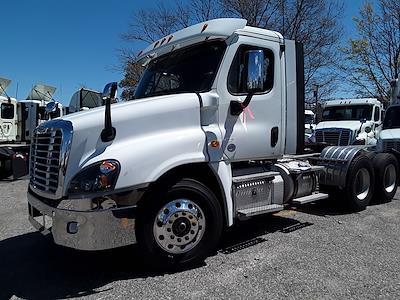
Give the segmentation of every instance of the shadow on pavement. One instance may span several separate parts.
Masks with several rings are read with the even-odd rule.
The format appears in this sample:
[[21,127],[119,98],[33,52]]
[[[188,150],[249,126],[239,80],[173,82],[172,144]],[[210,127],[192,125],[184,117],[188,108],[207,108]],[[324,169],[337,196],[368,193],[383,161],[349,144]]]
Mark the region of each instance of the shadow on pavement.
[[[164,274],[162,271],[152,272],[140,257],[137,247],[131,246],[110,250],[93,252],[79,251],[58,246],[53,243],[51,236],[44,237],[39,233],[33,232],[0,241],[0,256],[2,261],[0,269],[0,299],[7,299],[13,296],[30,299],[47,299],[76,297],[97,294],[100,298],[103,292],[113,288],[103,287],[115,281],[156,276]],[[235,245],[248,243],[252,245],[251,241],[255,239],[261,241],[266,239],[260,237],[266,234],[278,231],[284,232],[288,227],[289,229],[302,223],[290,218],[275,216],[264,216],[244,222],[225,233],[221,246],[221,252],[227,254],[224,249],[234,249]]]

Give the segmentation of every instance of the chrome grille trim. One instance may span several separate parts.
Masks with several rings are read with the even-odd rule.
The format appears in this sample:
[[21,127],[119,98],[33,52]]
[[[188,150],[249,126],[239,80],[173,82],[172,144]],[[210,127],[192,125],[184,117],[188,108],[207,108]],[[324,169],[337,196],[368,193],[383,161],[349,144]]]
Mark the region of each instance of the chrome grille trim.
[[323,142],[336,146],[345,146],[350,145],[351,135],[351,130],[347,129],[333,129],[329,128],[331,129],[322,129],[316,130],[315,136],[316,138],[316,142],[319,143],[323,143]]
[[63,120],[52,120],[42,124],[35,130],[33,140],[31,146],[30,169],[30,187],[33,192],[40,196],[51,199],[58,199],[62,197],[63,191],[63,184],[69,155],[72,139],[73,131],[72,122]]

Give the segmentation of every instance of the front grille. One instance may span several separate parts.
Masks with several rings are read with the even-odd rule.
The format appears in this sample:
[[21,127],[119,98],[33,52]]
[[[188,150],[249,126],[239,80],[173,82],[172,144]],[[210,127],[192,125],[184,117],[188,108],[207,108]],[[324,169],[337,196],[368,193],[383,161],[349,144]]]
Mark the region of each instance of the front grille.
[[393,148],[394,149],[397,151],[400,151],[400,140],[383,140],[383,152],[391,152]]
[[350,139],[351,131],[346,129],[344,130],[317,130],[316,133],[316,142],[319,143],[326,143],[330,145],[341,146],[345,146],[350,144]]
[[31,146],[30,171],[30,182],[33,187],[43,192],[55,194],[58,187],[60,164],[60,157],[62,149],[62,144],[63,134],[61,129],[46,128],[44,129],[35,131]]

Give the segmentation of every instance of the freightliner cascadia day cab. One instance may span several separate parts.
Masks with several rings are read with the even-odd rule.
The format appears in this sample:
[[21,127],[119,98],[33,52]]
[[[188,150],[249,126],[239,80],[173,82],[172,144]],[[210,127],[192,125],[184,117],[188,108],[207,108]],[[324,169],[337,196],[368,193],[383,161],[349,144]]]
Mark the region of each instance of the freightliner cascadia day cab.
[[189,27],[156,41],[139,54],[138,61],[147,67],[136,90],[135,100],[111,105],[116,93],[117,83],[106,84],[103,94],[105,106],[47,122],[37,128],[31,149],[32,155],[28,196],[30,222],[44,234],[51,233],[56,244],[83,250],[107,249],[137,243],[152,263],[163,261],[163,265],[192,263],[203,259],[216,248],[224,228],[254,216],[280,211],[287,205],[302,204],[327,198],[326,190],[344,194],[345,204],[356,210],[364,209],[373,197],[390,201],[394,193],[383,193],[391,186],[397,187],[397,161],[379,167],[386,169],[395,166],[395,173],[390,173],[386,181],[375,181],[373,161],[361,147],[326,147],[321,154],[302,154],[304,139],[304,81],[302,45],[290,40],[286,40],[277,32],[246,26],[246,19],[216,19]]

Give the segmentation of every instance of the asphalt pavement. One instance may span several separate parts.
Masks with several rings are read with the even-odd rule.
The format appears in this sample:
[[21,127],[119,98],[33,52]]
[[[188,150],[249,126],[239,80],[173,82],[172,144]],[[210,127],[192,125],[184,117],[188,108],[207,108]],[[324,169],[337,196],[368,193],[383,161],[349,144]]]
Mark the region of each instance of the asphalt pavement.
[[134,246],[98,252],[87,252],[74,250],[54,245],[50,237],[45,237],[34,231],[27,218],[26,190],[27,180],[15,181],[0,181],[0,299],[50,299],[75,298],[104,299],[323,299],[400,299],[400,193],[390,203],[369,206],[366,210],[358,213],[348,213],[335,203],[328,200],[295,209],[286,210],[271,216],[264,216],[242,223],[226,232],[219,249],[202,264],[189,269],[170,272],[150,271]]

